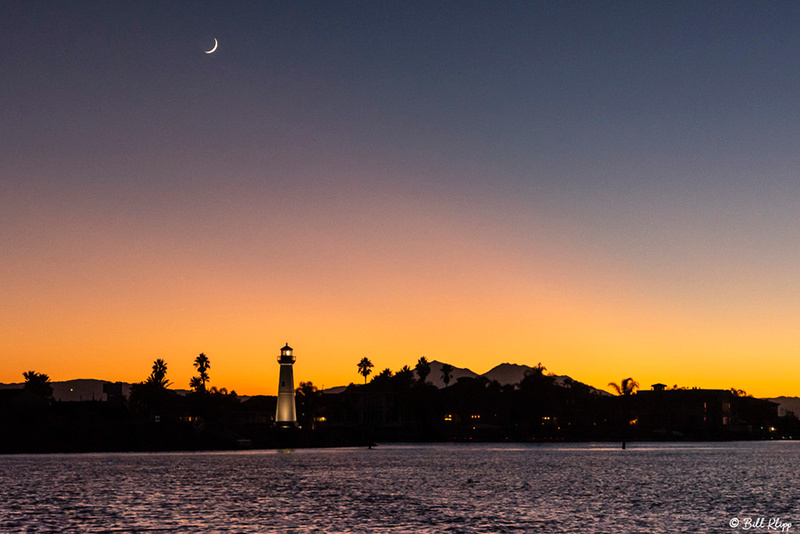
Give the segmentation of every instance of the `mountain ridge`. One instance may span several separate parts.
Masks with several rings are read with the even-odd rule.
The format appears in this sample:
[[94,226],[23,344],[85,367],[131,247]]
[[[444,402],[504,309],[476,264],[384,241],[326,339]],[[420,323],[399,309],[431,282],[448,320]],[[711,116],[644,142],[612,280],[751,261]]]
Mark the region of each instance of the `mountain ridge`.
[[[106,400],[106,395],[103,391],[103,384],[112,382],[108,380],[82,378],[62,381],[55,381],[51,382],[53,389],[53,398],[58,401],[70,402],[77,401]],[[525,377],[525,373],[535,368],[525,365],[505,362],[495,366],[487,372],[479,374],[467,368],[454,367],[450,384],[454,384],[460,378],[465,377],[470,378],[485,377],[491,380],[496,380],[502,385],[517,384]],[[764,397],[763,399],[778,403],[781,416],[790,411],[800,415],[800,397],[796,396]],[[445,386],[441,376],[441,368],[444,363],[434,359],[431,363],[431,372],[425,381],[441,389]],[[571,387],[576,384],[582,384],[566,375],[551,375],[556,384],[565,387]],[[0,389],[21,389],[25,383],[0,383]],[[334,394],[345,390],[345,386],[324,389],[325,393]],[[583,384],[595,393],[603,396],[611,394],[587,384]],[[121,382],[123,386],[123,395],[127,397],[130,390],[131,383]],[[180,394],[187,394],[188,390],[180,389],[175,391]],[[245,399],[250,396],[241,396]]]

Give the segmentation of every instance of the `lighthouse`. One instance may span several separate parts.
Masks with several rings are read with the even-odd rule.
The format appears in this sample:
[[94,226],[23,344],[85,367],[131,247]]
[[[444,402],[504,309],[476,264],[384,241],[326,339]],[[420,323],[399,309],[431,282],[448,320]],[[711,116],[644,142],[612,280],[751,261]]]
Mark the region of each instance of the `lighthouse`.
[[280,365],[279,383],[278,392],[275,424],[280,427],[293,427],[297,426],[294,392],[293,373],[293,365],[295,361],[293,350],[287,343],[282,349],[277,361]]

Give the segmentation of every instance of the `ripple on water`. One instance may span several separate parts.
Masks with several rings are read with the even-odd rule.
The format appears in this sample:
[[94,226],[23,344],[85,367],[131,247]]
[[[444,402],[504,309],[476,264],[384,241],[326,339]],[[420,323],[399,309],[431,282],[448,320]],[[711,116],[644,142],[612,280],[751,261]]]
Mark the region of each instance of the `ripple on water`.
[[633,445],[625,451],[603,444],[557,446],[439,445],[387,445],[372,449],[301,450],[278,454],[274,452],[50,455],[0,457],[0,532],[105,532],[110,531],[255,532],[464,532],[731,532],[728,522],[732,517],[777,517],[800,525],[796,495],[800,494],[800,445],[793,443],[758,443]]

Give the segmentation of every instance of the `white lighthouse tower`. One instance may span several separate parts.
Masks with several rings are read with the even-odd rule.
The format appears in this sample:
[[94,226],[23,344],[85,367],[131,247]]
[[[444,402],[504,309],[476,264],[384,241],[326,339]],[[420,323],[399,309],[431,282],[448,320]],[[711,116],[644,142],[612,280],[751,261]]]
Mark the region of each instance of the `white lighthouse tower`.
[[280,427],[293,427],[297,426],[294,392],[293,373],[293,365],[295,361],[293,354],[293,349],[287,344],[281,349],[281,353],[277,360],[280,365],[279,383],[278,392],[275,424]]

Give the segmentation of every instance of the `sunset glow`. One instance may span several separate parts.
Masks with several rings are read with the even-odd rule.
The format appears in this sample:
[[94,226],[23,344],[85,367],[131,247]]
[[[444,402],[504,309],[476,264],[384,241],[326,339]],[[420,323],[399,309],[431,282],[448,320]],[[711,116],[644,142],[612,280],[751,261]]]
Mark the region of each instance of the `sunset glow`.
[[[188,389],[193,359],[202,351],[211,359],[211,385],[249,395],[277,393],[279,349],[287,342],[295,349],[294,379],[327,388],[360,381],[355,364],[367,355],[379,370],[412,365],[422,356],[482,373],[503,362],[536,365],[600,388],[631,375],[640,383],[743,390],[760,397],[800,395],[800,277],[798,151],[800,69],[783,67],[800,44],[796,29],[778,12],[755,19],[745,11],[724,19],[698,5],[682,14],[698,22],[678,35],[684,19],[651,11],[630,19],[595,6],[577,17],[567,8],[509,7],[452,3],[414,11],[395,6],[389,16],[354,14],[323,4],[312,14],[290,6],[243,5],[236,14],[211,9],[183,20],[189,5],[130,15],[110,6],[53,6],[47,14],[20,6],[1,24],[5,42],[3,105],[7,112],[0,150],[0,382],[21,382],[24,370],[38,370],[57,380],[88,378],[133,382],[145,379],[155,358],[166,359],[173,388]],[[102,20],[121,33],[101,47],[86,29]],[[733,26],[747,37],[711,48],[707,34],[727,35]],[[224,44],[211,56],[191,44],[212,33]]]

